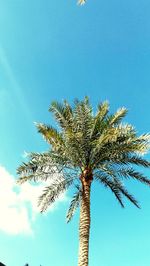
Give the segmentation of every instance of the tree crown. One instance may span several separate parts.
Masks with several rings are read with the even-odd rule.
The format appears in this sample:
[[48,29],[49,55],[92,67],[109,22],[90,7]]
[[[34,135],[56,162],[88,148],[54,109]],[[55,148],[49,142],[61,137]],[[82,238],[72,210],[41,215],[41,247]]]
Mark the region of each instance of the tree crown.
[[45,181],[50,179],[50,185],[46,187],[39,199],[39,203],[42,211],[46,210],[50,204],[54,202],[59,196],[62,193],[72,185],[76,188],[77,192],[73,196],[67,216],[68,222],[71,218],[75,210],[79,205],[82,194],[82,176],[88,179],[90,177],[112,191],[123,208],[124,206],[122,196],[124,196],[139,208],[139,206],[136,200],[127,190],[124,186],[123,180],[131,178],[149,185],[150,180],[132,166],[138,166],[149,167],[150,163],[142,157],[150,149],[150,134],[145,134],[138,136],[134,127],[127,123],[121,122],[127,113],[127,109],[123,107],[113,114],[109,114],[109,105],[107,101],[98,104],[96,114],[94,112],[87,96],[83,101],[75,100],[72,107],[66,100],[62,103],[52,102],[49,110],[53,115],[57,123],[57,128],[41,123],[36,124],[38,131],[44,138],[50,146],[49,151],[42,153],[33,153],[29,154],[29,161],[22,164],[17,171],[20,177],[18,181],[20,184],[29,180],[37,181],[41,180]]

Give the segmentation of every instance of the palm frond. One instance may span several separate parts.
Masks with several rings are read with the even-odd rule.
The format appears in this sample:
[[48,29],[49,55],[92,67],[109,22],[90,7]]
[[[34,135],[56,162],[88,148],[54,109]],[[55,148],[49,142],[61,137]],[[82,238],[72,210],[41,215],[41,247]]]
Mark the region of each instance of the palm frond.
[[80,150],[80,154],[83,162],[85,163],[86,165],[88,160],[90,151],[91,150],[90,141],[91,132],[93,120],[92,113],[92,108],[90,104],[89,105],[89,100],[86,96],[84,100],[80,102],[76,101],[75,103],[74,114],[74,131],[72,132],[72,136],[73,136],[77,143],[77,145]]
[[66,111],[64,105],[65,104],[61,104],[56,101],[53,101],[51,104],[51,105],[49,109],[50,112],[52,112],[56,120],[61,127],[63,129],[64,129],[68,127],[68,122],[66,118],[68,117],[66,115]]
[[132,203],[138,208],[140,208],[140,207],[137,200],[135,199],[133,195],[131,195],[125,187],[119,184],[118,187],[119,185],[119,189],[124,196]]
[[96,118],[100,120],[101,121],[105,118],[108,113],[109,109],[109,105],[108,101],[105,101],[101,103],[98,105],[98,111],[96,115]]
[[136,139],[133,139],[134,144],[137,148],[136,153],[139,154],[143,155],[149,151],[150,149],[150,134],[143,134],[141,135],[134,138]]
[[69,125],[72,127],[74,126],[73,123],[73,110],[69,103],[65,100],[64,99],[64,103],[65,111],[64,110],[66,120],[67,120]]
[[123,205],[121,194],[124,196],[132,203],[137,207],[140,208],[140,207],[137,201],[134,197],[134,196],[129,193],[127,189],[123,186],[122,182],[115,176],[114,175],[112,180],[111,177],[110,177],[106,175],[104,176],[103,174],[102,178],[98,173],[97,175],[97,179],[101,182],[107,187],[109,187],[111,190],[115,195],[117,199],[121,205],[123,207],[124,207],[124,203]]
[[120,191],[113,181],[108,177],[110,176],[104,175],[106,176],[102,175],[103,176],[99,175],[96,175],[96,179],[107,188],[109,188],[115,196],[117,200],[123,209],[124,207],[124,205],[122,200],[122,196]]
[[53,156],[52,157],[53,153],[48,152],[46,153],[31,153],[28,155],[30,160],[27,162],[23,162],[22,165],[19,166],[17,170],[17,174],[20,176],[17,182],[20,184],[24,183],[24,182],[33,180],[34,181],[41,181],[41,180],[45,181],[50,178],[53,178],[53,176],[59,175],[63,173],[63,169],[66,168],[67,168],[66,162],[64,161],[62,157],[57,157],[57,158]]
[[39,205],[41,209],[41,212],[43,212],[53,203],[58,199],[61,194],[65,192],[68,187],[73,183],[73,179],[71,178],[66,179],[62,178],[62,180],[55,180],[51,185],[46,187],[43,192],[43,193],[39,198],[38,206]]
[[150,185],[150,179],[149,179],[143,175],[143,174],[139,172],[134,170],[134,169],[130,167],[131,168],[124,168],[118,169],[117,174],[126,178],[132,178],[137,180],[147,185]]
[[102,122],[105,118],[109,110],[109,104],[106,100],[105,102],[99,104],[98,106],[98,110],[96,115],[93,120],[93,124],[91,132],[91,139],[95,138],[98,135],[96,134],[100,134],[102,130]]
[[143,154],[148,152],[149,150],[149,142],[145,141],[142,142],[141,139],[139,141],[138,137],[130,137],[130,134],[126,135],[127,136],[122,136],[118,134],[118,137],[115,141],[116,135],[114,139],[112,136],[112,142],[111,140],[111,136],[103,134],[95,144],[92,155],[92,159],[96,168],[100,164],[104,161],[115,162],[123,161],[123,158],[127,156],[137,156],[141,158],[141,154],[143,157]]
[[79,188],[78,190],[73,196],[72,200],[71,200],[69,208],[66,216],[67,222],[67,223],[70,222],[76,210],[79,206],[81,197],[81,191]]
[[110,116],[109,121],[109,125],[113,126],[120,123],[122,119],[126,116],[127,112],[127,109],[123,107],[119,109],[114,115]]
[[86,2],[86,0],[78,0],[78,4],[80,5],[84,5]]
[[132,139],[131,138],[135,137],[135,133],[133,128],[131,125],[125,124],[121,124],[115,127],[109,127],[104,130],[101,134],[98,139],[96,139],[95,143],[95,147],[96,149],[100,149],[102,147],[107,145],[105,144],[114,145],[120,144],[124,144],[124,145],[131,142]]
[[150,162],[147,160],[141,157],[136,154],[135,155],[127,154],[123,154],[125,155],[121,155],[117,160],[116,159],[114,163],[117,165],[131,165],[129,164],[134,165],[132,164],[139,166],[146,167],[146,168],[150,167]]
[[62,136],[56,129],[51,126],[40,123],[36,123],[36,127],[37,127],[39,133],[41,133],[46,141],[50,144],[51,144],[53,149],[56,150],[60,149],[60,148],[65,145],[64,144]]

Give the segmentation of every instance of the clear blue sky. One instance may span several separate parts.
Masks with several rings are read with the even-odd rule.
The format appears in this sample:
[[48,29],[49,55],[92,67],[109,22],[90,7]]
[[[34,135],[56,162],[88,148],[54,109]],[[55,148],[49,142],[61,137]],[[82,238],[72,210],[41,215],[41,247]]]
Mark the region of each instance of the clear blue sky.
[[[150,1],[130,0],[123,1],[117,0],[94,1],[88,0],[87,4],[81,7],[77,6],[75,0],[52,1],[48,0],[1,0],[0,5],[0,138],[1,142],[0,148],[1,181],[4,186],[5,195],[15,188],[11,185],[8,192],[4,179],[8,175],[8,183],[11,184],[10,174],[16,178],[16,169],[23,159],[23,151],[42,151],[48,148],[41,138],[37,133],[33,121],[41,122],[54,123],[48,111],[51,100],[59,100],[66,99],[71,101],[76,97],[81,99],[86,95],[90,96],[93,106],[105,99],[109,100],[113,112],[119,107],[124,106],[130,110],[126,120],[134,125],[139,133],[150,132],[150,73]],[[16,192],[12,191],[13,206],[8,202],[3,210],[3,200],[8,201],[4,195],[0,207],[1,217],[5,217],[4,221],[0,223],[0,260],[8,266],[22,266],[27,262],[32,266],[59,266],[77,266],[78,244],[78,213],[68,226],[65,221],[65,217],[69,195],[50,212],[46,215],[32,214],[33,210],[24,200],[25,196],[22,192],[18,192],[24,199],[16,198]],[[150,266],[150,260],[150,189],[133,182],[128,185],[130,191],[134,193],[142,205],[143,209],[139,210],[127,203],[127,208],[122,210],[109,191],[102,188],[93,186],[92,197],[92,215],[90,253],[90,266]],[[19,234],[15,230],[15,226],[22,228],[24,224],[23,216],[27,219],[26,223],[32,228],[32,233],[23,232],[21,228]],[[9,212],[12,207],[14,212]],[[150,171],[146,173],[150,176]],[[24,204],[23,208],[20,204]]]

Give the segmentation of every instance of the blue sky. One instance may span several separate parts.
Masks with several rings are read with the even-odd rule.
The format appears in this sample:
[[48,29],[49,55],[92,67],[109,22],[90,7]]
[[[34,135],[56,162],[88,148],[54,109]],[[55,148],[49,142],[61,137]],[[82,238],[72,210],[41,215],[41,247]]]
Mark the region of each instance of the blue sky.
[[[27,262],[32,266],[47,266],[52,265],[56,266],[77,265],[78,245],[78,213],[68,226],[65,221],[65,215],[70,194],[65,195],[44,215],[39,214],[36,205],[36,197],[43,187],[33,188],[30,184],[20,189],[15,185],[16,169],[24,158],[24,151],[44,151],[48,147],[36,132],[34,121],[41,122],[54,123],[48,111],[50,103],[54,99],[60,101],[64,99],[71,101],[76,97],[82,99],[85,95],[89,96],[94,107],[99,102],[106,99],[110,101],[111,111],[115,111],[118,107],[125,106],[130,110],[126,120],[135,126],[139,134],[150,131],[149,111],[150,85],[150,15],[150,2],[137,0],[123,1],[116,0],[96,1],[88,0],[87,4],[81,7],[77,6],[75,0],[52,1],[28,0],[1,0],[0,5],[0,121],[1,125],[0,134],[1,145],[0,150],[0,178],[1,182],[0,195],[1,199],[0,208],[1,213],[0,224],[0,261],[9,266],[21,266]],[[122,210],[109,191],[102,188],[93,186],[92,193],[92,217],[90,251],[90,266],[150,266],[149,252],[150,240],[150,189],[133,182],[127,185],[140,201],[143,209],[139,210],[127,203],[127,208]],[[146,171],[149,177],[150,172]]]

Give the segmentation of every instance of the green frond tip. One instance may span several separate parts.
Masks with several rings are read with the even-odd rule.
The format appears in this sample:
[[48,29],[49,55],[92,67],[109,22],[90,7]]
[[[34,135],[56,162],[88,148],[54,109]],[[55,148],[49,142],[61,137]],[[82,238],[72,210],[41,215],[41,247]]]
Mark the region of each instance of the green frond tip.
[[[85,104],[88,105],[89,105],[90,101],[89,102],[89,97],[87,96],[85,96],[84,99]],[[84,2],[85,2],[85,1],[84,0]]]
[[65,99],[63,103],[58,103],[57,101],[53,101],[50,106],[49,111],[53,114],[56,121],[61,128],[62,129],[66,130],[67,129],[71,128],[72,124],[73,117],[72,116],[72,109],[70,105],[68,104],[66,100]]
[[98,111],[96,117],[100,119],[101,120],[106,116],[109,110],[109,102],[107,101],[105,101],[101,103],[98,105]]

